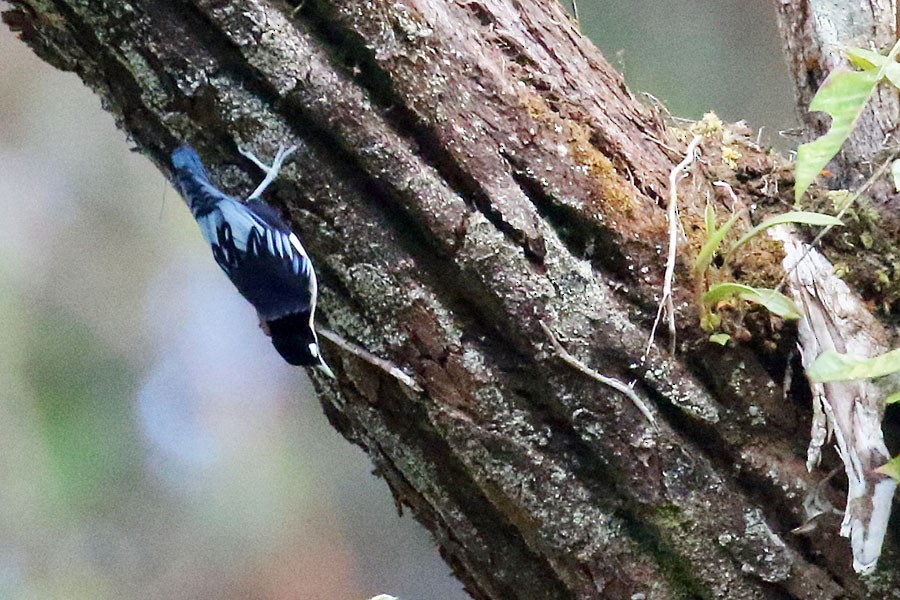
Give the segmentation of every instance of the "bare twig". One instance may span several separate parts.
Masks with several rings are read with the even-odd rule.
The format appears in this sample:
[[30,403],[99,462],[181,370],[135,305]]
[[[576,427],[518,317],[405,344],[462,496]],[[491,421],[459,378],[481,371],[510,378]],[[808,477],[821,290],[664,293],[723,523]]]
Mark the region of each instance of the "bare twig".
[[695,159],[697,149],[703,137],[696,134],[688,146],[684,159],[671,170],[669,177],[670,196],[667,209],[668,231],[668,252],[662,296],[660,300],[657,313],[645,351],[642,357],[642,363],[646,358],[653,344],[657,327],[662,317],[663,311],[667,312],[670,338],[670,352],[674,353],[676,340],[675,313],[672,290],[677,249],[678,226],[677,203],[677,187],[678,179],[684,171]]
[[541,321],[540,325],[549,339],[559,357],[565,362],[577,370],[591,378],[625,395],[644,416],[654,429],[659,429],[655,417],[646,405],[630,386],[619,380],[602,374],[589,367],[569,353],[562,345],[547,325]]
[[738,198],[730,184],[724,181],[719,180],[712,183],[713,186],[722,188],[726,190],[729,194],[733,203],[731,207],[732,211],[736,211],[736,207],[738,206],[740,202]]
[[413,390],[420,393],[424,391],[422,387],[411,377],[405,373],[398,367],[389,361],[378,357],[361,347],[354,344],[346,340],[337,334],[327,329],[318,328],[318,333],[323,337],[343,350],[364,361],[378,368]]
[[809,533],[816,529],[818,519],[823,515],[829,514],[842,515],[842,511],[836,509],[832,504],[825,496],[825,488],[829,481],[844,469],[840,466],[836,467],[813,487],[809,490],[804,498],[803,505],[806,519],[803,524],[791,530],[791,533],[798,535],[804,535]]

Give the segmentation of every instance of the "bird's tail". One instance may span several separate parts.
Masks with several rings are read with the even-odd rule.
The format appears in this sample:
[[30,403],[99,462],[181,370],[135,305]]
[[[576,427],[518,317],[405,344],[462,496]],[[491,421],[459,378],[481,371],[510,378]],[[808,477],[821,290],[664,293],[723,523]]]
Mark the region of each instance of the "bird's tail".
[[309,312],[300,312],[267,322],[267,327],[271,337],[274,347],[287,362],[292,365],[318,368],[331,378],[336,377],[322,357],[314,331],[310,328]]
[[182,145],[172,152],[171,158],[173,167],[178,178],[189,178],[198,180],[201,182],[208,182],[208,175],[198,155],[194,149],[187,145]]
[[177,187],[188,204],[196,218],[208,208],[222,198],[223,194],[211,184],[206,171],[199,157],[194,149],[184,144],[173,151],[171,158]]

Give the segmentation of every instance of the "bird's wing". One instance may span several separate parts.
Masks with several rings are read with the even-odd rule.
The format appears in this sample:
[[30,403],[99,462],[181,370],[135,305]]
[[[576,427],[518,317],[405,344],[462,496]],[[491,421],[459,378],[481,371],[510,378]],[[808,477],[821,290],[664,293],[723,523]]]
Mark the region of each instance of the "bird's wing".
[[297,238],[273,209],[261,201],[246,205],[229,198],[218,203],[216,209],[199,222],[204,235],[210,243],[216,261],[229,277],[244,297],[253,304],[264,320],[270,320],[301,312],[314,312],[317,290],[315,274],[305,251]]

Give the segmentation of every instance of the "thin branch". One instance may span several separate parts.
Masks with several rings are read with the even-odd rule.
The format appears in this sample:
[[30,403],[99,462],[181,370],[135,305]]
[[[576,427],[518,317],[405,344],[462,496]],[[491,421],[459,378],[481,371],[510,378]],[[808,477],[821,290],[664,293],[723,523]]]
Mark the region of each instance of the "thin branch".
[[[837,219],[841,219],[844,215],[857,201],[861,195],[870,188],[872,184],[885,174],[888,168],[900,154],[900,151],[896,151],[891,154],[843,206],[836,216]],[[810,248],[815,247],[827,233],[831,231],[835,225],[828,225],[811,241]]]
[[615,378],[606,376],[589,367],[569,353],[562,345],[550,329],[544,322],[540,321],[540,325],[549,339],[559,357],[565,362],[587,376],[625,395],[644,416],[655,429],[659,429],[656,419],[644,402],[634,391],[632,387]]
[[424,390],[414,379],[405,373],[398,367],[389,361],[378,357],[361,347],[350,342],[330,330],[319,328],[318,332],[321,336],[345,351],[369,364],[373,365],[413,390],[420,393]]

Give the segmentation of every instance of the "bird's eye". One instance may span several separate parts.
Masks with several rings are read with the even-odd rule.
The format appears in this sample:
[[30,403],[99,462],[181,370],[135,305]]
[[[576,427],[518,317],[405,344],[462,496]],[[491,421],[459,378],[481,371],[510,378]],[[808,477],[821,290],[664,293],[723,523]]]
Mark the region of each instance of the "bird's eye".
[[310,355],[314,357],[318,357],[319,356],[319,352],[318,345],[315,343],[310,343],[308,346],[309,351]]

